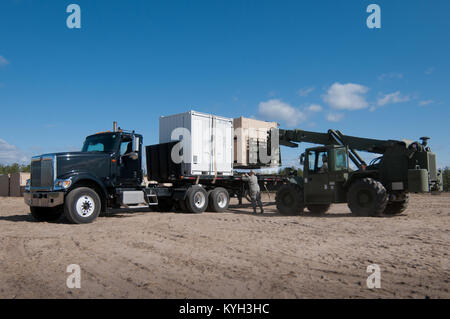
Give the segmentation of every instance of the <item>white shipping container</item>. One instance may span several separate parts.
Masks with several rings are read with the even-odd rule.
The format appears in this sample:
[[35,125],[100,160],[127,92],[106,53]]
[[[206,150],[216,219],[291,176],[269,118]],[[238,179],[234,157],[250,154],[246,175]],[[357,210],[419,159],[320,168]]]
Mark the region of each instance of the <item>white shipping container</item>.
[[184,175],[233,175],[233,119],[192,111],[183,113],[160,117],[159,124],[159,143],[165,143],[183,140],[183,152],[182,171]]

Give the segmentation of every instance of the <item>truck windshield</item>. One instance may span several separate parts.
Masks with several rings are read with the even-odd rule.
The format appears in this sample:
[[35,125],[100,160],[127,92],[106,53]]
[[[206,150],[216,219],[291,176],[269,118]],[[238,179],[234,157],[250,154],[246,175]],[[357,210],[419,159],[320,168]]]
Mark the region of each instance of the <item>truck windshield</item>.
[[88,136],[85,141],[82,148],[82,152],[114,152],[117,137],[116,134],[100,134],[102,135],[98,135]]

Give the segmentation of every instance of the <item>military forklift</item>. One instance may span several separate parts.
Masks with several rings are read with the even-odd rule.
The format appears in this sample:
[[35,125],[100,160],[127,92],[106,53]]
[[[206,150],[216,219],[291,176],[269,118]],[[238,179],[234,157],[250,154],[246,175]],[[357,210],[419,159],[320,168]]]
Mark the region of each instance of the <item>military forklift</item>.
[[[422,137],[420,142],[370,139],[343,135],[339,130],[330,130],[326,133],[312,132],[301,130],[285,130],[279,129],[280,145],[291,147],[298,147],[298,143],[304,142],[322,145],[317,147],[308,148],[300,155],[300,163],[303,167],[303,177],[291,178],[289,183],[282,186],[277,193],[276,198],[277,209],[282,214],[286,215],[301,214],[306,207],[311,214],[325,214],[333,203],[347,203],[353,215],[360,216],[370,216],[397,215],[405,211],[408,205],[409,193],[437,192],[442,191],[442,172],[436,168],[436,156],[427,145],[429,137]],[[363,151],[380,155],[367,164],[356,151]]]

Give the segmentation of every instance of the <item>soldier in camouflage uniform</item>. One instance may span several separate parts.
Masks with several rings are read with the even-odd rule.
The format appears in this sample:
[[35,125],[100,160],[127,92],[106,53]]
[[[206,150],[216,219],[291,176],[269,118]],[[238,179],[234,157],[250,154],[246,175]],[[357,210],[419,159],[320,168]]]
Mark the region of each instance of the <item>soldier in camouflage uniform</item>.
[[258,205],[261,210],[261,214],[264,213],[263,204],[262,206],[260,187],[258,183],[258,179],[256,175],[251,170],[250,175],[246,174],[243,176],[243,180],[248,182],[249,186],[249,192],[254,213],[256,214],[256,205]]

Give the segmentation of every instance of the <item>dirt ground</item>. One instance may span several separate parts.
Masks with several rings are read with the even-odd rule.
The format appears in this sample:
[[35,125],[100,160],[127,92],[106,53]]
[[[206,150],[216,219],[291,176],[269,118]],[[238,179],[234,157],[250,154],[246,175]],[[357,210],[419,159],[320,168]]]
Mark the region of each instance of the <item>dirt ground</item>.
[[[302,216],[280,216],[268,197],[264,195],[266,214],[253,216],[249,207],[239,208],[234,199],[228,212],[197,214],[146,212],[121,212],[100,218],[92,224],[80,225],[35,222],[28,213],[28,208],[21,198],[0,198],[0,298],[429,298],[450,298],[449,286],[450,274],[450,194],[435,195],[412,195],[408,211],[401,215],[389,218],[367,218],[351,216],[346,205],[334,205],[328,214],[320,217],[308,216],[307,212]],[[71,264],[78,264],[81,268],[81,289],[69,289],[66,285],[68,274],[65,269]],[[366,282],[368,275],[366,267],[376,263],[381,269],[381,289],[368,289]]]

